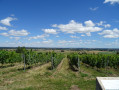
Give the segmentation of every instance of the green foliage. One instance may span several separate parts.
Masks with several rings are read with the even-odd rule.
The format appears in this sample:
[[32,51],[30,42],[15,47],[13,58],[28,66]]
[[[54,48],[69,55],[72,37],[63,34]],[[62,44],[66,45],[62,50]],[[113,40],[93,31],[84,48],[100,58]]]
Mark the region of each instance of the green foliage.
[[24,54],[25,60],[25,64],[28,65],[36,64],[40,62],[42,64],[49,62],[51,59],[51,53],[48,52],[44,53],[39,52],[41,53],[39,53],[35,52],[31,50],[32,51],[26,51]]
[[51,61],[51,58],[53,58],[53,66],[54,68],[58,66],[58,65],[64,57],[64,55],[59,53],[53,52],[55,51],[51,52],[44,52],[46,53],[40,52],[38,53],[32,50],[27,50],[23,47],[18,47],[15,53],[15,51],[9,51],[1,50],[0,53],[0,62],[2,65],[6,63],[10,63],[13,64],[17,62],[22,62],[26,64],[24,65],[29,65],[38,64],[40,62],[42,64],[47,63]]
[[51,67],[57,67],[59,63],[60,63],[64,56],[63,54],[58,54],[53,51],[52,53],[50,52],[43,53],[41,52],[37,53],[37,52],[30,51],[26,51],[24,54],[25,58],[25,64],[28,65],[36,64],[40,62],[42,64],[47,63],[51,61],[52,58],[53,60],[53,66]]
[[13,51],[10,51],[0,50],[0,63],[2,64],[9,63],[13,64],[11,63],[21,62],[22,61],[21,54],[17,53]]
[[0,62],[3,66],[3,64],[9,62],[8,60],[9,56],[8,52],[3,50],[1,50],[0,53]]
[[8,63],[12,63],[11,64],[13,63],[20,62],[22,61],[21,54],[17,53],[13,51],[11,52],[7,52],[9,53],[8,62]]
[[56,54],[56,52],[53,58],[53,65],[55,68],[59,65],[61,61],[64,57],[64,55],[60,53],[61,54]]
[[16,53],[23,53],[27,50],[26,49],[25,47],[20,47],[20,46],[16,49]]
[[70,65],[75,65],[78,69],[78,54],[76,53],[72,53],[66,57],[69,58],[70,62],[69,60]]
[[[108,66],[110,67],[117,68],[119,65],[119,55],[117,54],[82,54],[78,55],[79,58],[82,62],[87,64],[93,67],[102,68],[104,68]],[[71,65],[73,65],[77,66],[78,61],[77,56],[77,54],[75,53],[71,53],[73,54],[69,54],[68,57],[70,61]]]

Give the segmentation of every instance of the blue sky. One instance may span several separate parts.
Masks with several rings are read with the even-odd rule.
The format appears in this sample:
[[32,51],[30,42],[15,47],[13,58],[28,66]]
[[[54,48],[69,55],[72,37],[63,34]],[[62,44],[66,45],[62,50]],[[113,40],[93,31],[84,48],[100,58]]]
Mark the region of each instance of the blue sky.
[[0,47],[15,47],[19,46],[34,47],[60,47],[87,48],[119,48],[119,0],[0,0]]

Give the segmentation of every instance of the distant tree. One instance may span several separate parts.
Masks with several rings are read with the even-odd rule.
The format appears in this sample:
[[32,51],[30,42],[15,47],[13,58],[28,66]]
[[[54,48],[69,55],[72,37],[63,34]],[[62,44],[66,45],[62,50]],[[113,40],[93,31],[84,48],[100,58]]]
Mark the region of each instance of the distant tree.
[[117,51],[116,54],[119,54],[119,51]]
[[32,52],[33,50],[34,49],[29,50]]
[[16,49],[16,53],[23,53],[27,50],[26,49],[25,47],[20,47],[20,46]]
[[64,52],[64,50],[61,50],[61,52]]

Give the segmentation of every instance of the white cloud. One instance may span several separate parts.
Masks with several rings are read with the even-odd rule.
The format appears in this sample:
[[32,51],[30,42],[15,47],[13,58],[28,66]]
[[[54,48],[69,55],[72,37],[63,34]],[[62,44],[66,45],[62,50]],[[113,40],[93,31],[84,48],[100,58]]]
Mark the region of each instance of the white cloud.
[[53,24],[52,27],[57,27],[57,24]]
[[106,21],[99,21],[101,22],[97,23],[98,26],[102,26],[105,22]]
[[16,16],[13,14],[11,14],[11,16]]
[[61,25],[54,24],[53,27],[55,27],[60,28],[58,29],[62,31],[63,32],[70,33],[74,34],[72,33],[88,33],[100,31],[103,29],[99,27],[96,27],[94,23],[90,20],[84,22],[85,24],[85,25],[84,27],[82,23],[78,23],[73,20],[72,20],[68,23],[70,24],[59,24]]
[[112,30],[105,30],[102,32],[98,34],[101,35],[105,35],[102,37],[107,38],[118,38],[119,36],[119,30],[116,28]]
[[49,35],[45,34],[41,35],[39,35],[27,38],[29,39],[27,40],[36,39],[45,39],[45,37],[49,37]]
[[57,35],[56,37],[58,38],[60,36]]
[[93,8],[89,8],[90,10],[95,11],[100,7],[95,7]]
[[5,27],[0,26],[0,30],[7,30],[7,28]]
[[92,40],[94,42],[97,40]]
[[26,31],[28,30],[21,29],[23,30],[15,31],[17,30],[11,30],[7,33],[0,33],[0,35],[7,36],[26,36],[30,33]]
[[105,28],[110,28],[112,26],[109,24],[104,25]]
[[21,46],[22,47],[23,46],[28,47],[32,47],[30,46],[35,47],[54,47],[53,41],[52,40],[38,41],[27,42],[21,41],[17,41],[13,40],[15,41],[11,40],[13,41],[6,41],[8,42],[5,41],[0,43],[0,46],[4,47],[2,46],[9,47],[16,47]]
[[113,4],[118,3],[119,5],[119,0],[105,0],[104,3],[108,3]]
[[75,41],[69,41],[63,40],[59,40],[58,43],[63,44],[69,43],[73,43]]
[[61,43],[66,43],[68,41],[64,40],[59,40],[58,43],[63,44]]
[[50,40],[46,40],[41,42],[44,44],[50,44],[54,41]]
[[44,32],[50,34],[57,34],[56,30],[54,29],[43,29]]
[[103,21],[99,21],[101,22],[97,23],[98,26],[104,26],[106,28],[110,28],[112,26],[109,24],[104,24],[107,22]]
[[26,30],[23,29],[18,31],[14,30],[10,30],[8,33],[9,35],[16,36],[26,36],[30,33],[26,31],[28,30]]
[[118,47],[119,45],[119,40],[116,39],[116,40],[109,43],[104,44],[107,46],[111,46],[116,47],[114,46]]
[[81,36],[86,36],[82,34]]
[[84,22],[87,27],[92,27],[96,25],[90,20]]
[[5,36],[9,36],[9,34],[7,33],[0,33],[0,35]]
[[85,34],[88,36],[91,36],[91,33],[89,32]]
[[70,37],[73,38],[79,38],[79,37],[71,35]]
[[0,21],[0,23],[1,23],[7,26],[11,26],[10,22],[14,20],[18,20],[16,18],[8,17]]
[[10,37],[10,39],[20,40],[19,39],[21,38],[19,37]]
[[70,41],[66,40],[59,40],[57,43],[58,46],[61,47],[78,47],[82,45],[83,47],[83,43],[82,40],[77,40],[79,41],[75,40],[70,40],[72,41],[68,40]]

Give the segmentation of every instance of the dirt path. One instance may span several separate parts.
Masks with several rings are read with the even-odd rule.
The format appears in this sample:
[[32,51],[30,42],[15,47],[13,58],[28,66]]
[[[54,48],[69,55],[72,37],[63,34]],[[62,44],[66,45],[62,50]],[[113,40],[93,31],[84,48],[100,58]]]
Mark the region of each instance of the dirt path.
[[72,85],[71,88],[71,90],[80,90],[77,85]]
[[31,75],[38,74],[42,75],[49,69],[47,68],[51,66],[51,62],[44,64],[34,68],[27,71],[28,73],[26,74]]
[[69,63],[67,58],[63,58],[63,59],[56,69],[56,71],[52,74],[55,75],[58,73],[64,73],[65,72],[66,73],[69,68]]
[[[67,76],[71,75],[71,73],[77,74],[75,73],[77,72],[73,72],[70,68],[69,70],[70,66],[69,65],[69,60],[65,57],[58,66],[56,70],[53,74],[52,77],[55,75],[59,76],[57,75],[60,74],[58,75],[64,74],[62,75]],[[79,85],[71,85],[70,88],[70,90],[80,90],[78,86]],[[64,77],[58,77],[62,79]]]

